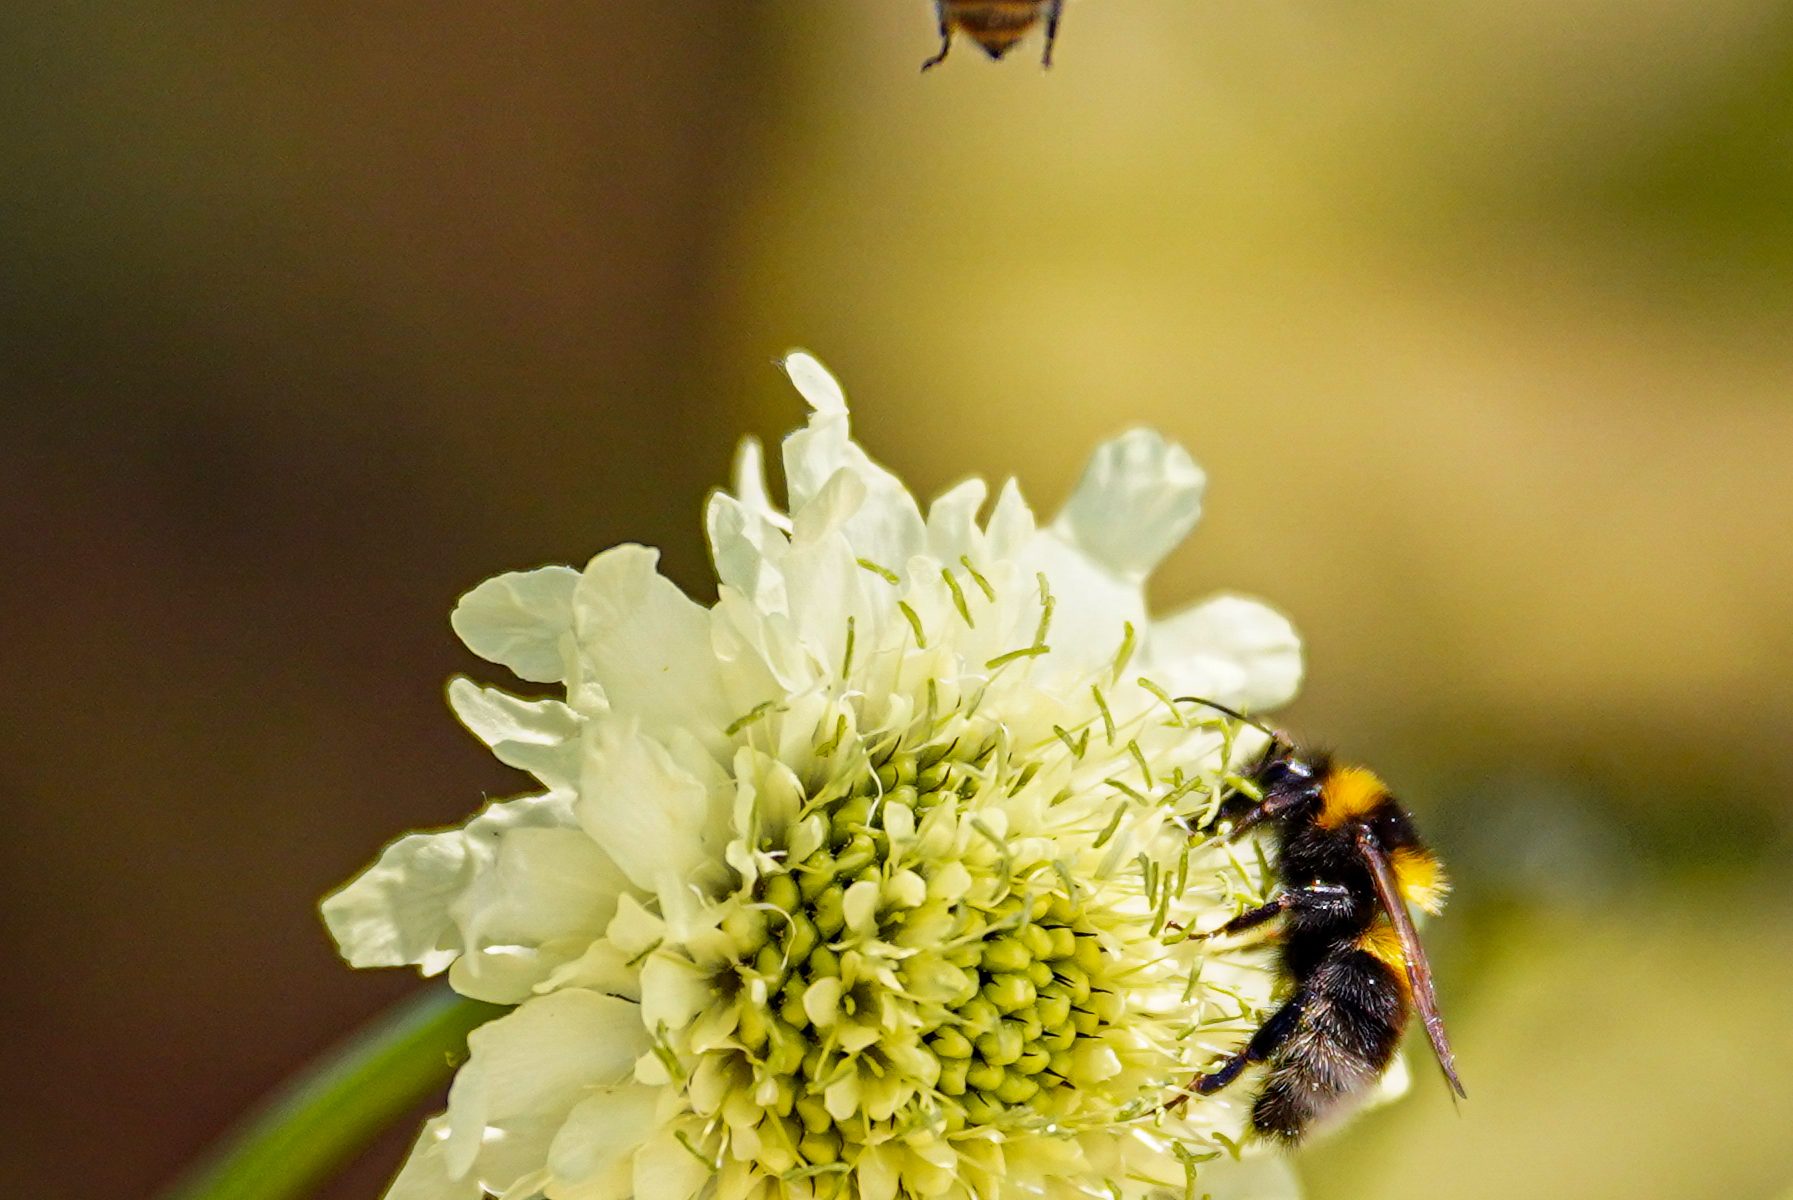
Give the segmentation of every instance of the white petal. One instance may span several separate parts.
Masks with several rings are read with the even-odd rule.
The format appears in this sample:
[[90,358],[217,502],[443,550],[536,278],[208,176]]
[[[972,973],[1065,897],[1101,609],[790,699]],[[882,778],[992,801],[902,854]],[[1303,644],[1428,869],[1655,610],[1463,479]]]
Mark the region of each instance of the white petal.
[[487,1129],[522,1120],[558,1117],[570,1111],[582,1093],[591,1088],[614,1085],[628,1076],[635,1059],[649,1046],[636,1004],[586,991],[560,991],[528,1000],[510,1013],[476,1028],[468,1038],[470,1057],[451,1087],[449,1109],[451,1169],[467,1171],[479,1157]]
[[[854,620],[858,668],[863,670],[867,657],[865,648],[881,644],[880,610],[870,595],[875,588],[890,592],[890,585],[859,566],[849,539],[836,533],[818,541],[795,544],[783,563],[791,601],[791,624],[798,641],[814,662],[819,663],[827,676],[838,678],[845,660],[848,620]],[[887,599],[884,608],[892,608]]]
[[606,931],[606,936],[625,954],[632,958],[642,954],[663,938],[666,925],[659,916],[651,912],[632,895],[625,894],[618,899],[617,913]]
[[711,643],[710,614],[657,572],[658,551],[636,545],[621,545],[599,555],[590,562],[573,595],[573,619],[581,658],[615,710],[633,714],[650,733],[662,734],[676,728],[688,728],[718,739],[730,719]]
[[631,721],[605,717],[589,726],[582,784],[575,811],[582,826],[639,888],[655,892],[668,874],[679,880],[691,879],[719,858],[707,844],[710,837],[719,839],[727,832],[711,821],[711,799],[704,784],[676,764],[664,746],[636,732]]
[[[821,372],[821,384],[810,370],[820,371],[819,365],[803,354],[800,367],[791,377],[815,410],[806,428],[787,436],[783,449],[789,506],[793,521],[838,471],[848,470],[864,484],[867,497],[847,529],[856,554],[891,569],[899,569],[924,545],[925,527],[913,497],[895,476],[872,461],[850,437],[847,411],[832,378]],[[787,364],[800,361],[795,355]]]
[[810,352],[798,350],[788,354],[781,364],[794,385],[810,406],[821,413],[845,413],[846,405],[843,390],[832,374]]
[[428,1121],[399,1174],[385,1194],[385,1200],[481,1200],[483,1193],[476,1179],[470,1175],[457,1178],[450,1173],[446,1153],[448,1130],[446,1116],[438,1116]]
[[1294,1168],[1283,1155],[1261,1154],[1235,1160],[1225,1157],[1203,1165],[1198,1172],[1198,1191],[1207,1193],[1215,1200],[1301,1200],[1302,1190]]
[[493,896],[480,918],[488,934],[519,941],[540,941],[575,935],[600,936],[616,912],[617,897],[628,881],[613,861],[580,829],[517,829],[503,837],[491,875]]
[[409,835],[390,845],[367,871],[324,901],[321,914],[350,964],[357,966],[418,965],[426,975],[439,973],[462,952],[465,943],[450,909],[495,860],[499,838],[507,831],[529,827],[566,827],[572,824],[566,793],[551,793],[489,804],[462,829]]
[[1125,579],[1142,580],[1188,533],[1199,517],[1205,476],[1185,451],[1151,431],[1140,428],[1099,446],[1053,528],[1089,557]]
[[481,945],[473,944],[451,964],[448,975],[450,986],[461,995],[488,1003],[500,1005],[515,1005],[541,990],[540,986],[573,951],[568,946],[563,953],[546,952],[538,947],[513,944]]
[[633,1084],[627,1084],[588,1096],[574,1108],[553,1143],[549,1156],[549,1167],[555,1182],[547,1189],[548,1200],[628,1200],[634,1189],[634,1157],[653,1131],[659,1089]]
[[487,1191],[508,1200],[535,1200],[547,1175],[545,1164],[554,1135],[564,1121],[564,1114],[556,1113],[512,1119],[485,1131],[473,1174]]
[[977,533],[976,517],[987,495],[987,486],[982,479],[973,478],[962,482],[935,499],[929,508],[927,519],[930,552],[944,563],[956,565],[961,556],[971,554],[976,547]]
[[466,727],[491,748],[500,762],[530,772],[550,788],[572,789],[577,777],[578,734],[580,719],[573,710],[555,700],[526,701],[495,688],[481,686],[462,676],[449,683],[448,695],[451,708]]
[[1011,478],[1002,487],[985,529],[987,555],[993,560],[1004,560],[1018,557],[1035,535],[1035,524],[1032,512],[1025,500],[1016,481]]
[[691,1200],[710,1176],[709,1168],[680,1142],[671,1129],[666,1129],[651,1137],[636,1153],[634,1171],[634,1195],[642,1200],[651,1197],[657,1200]]
[[566,676],[561,640],[572,626],[571,603],[579,573],[565,566],[547,566],[536,570],[499,575],[480,584],[461,598],[451,616],[451,626],[471,651],[488,660],[505,666],[522,678],[535,682],[559,682]]
[[720,585],[736,589],[764,612],[786,612],[788,608],[783,578],[778,566],[787,541],[785,534],[765,516],[725,493],[713,494],[706,508],[706,524],[712,558]]
[[1273,708],[1288,702],[1297,693],[1303,672],[1300,640],[1286,617],[1258,601],[1221,594],[1151,626],[1148,650],[1152,678],[1174,694],[1199,696],[1231,706],[1254,710]]
[[578,958],[559,966],[537,989],[544,992],[573,987],[592,990],[638,1000],[640,989],[640,973],[632,958],[607,938],[592,943]]
[[499,841],[492,869],[484,872],[451,909],[460,926],[466,953],[453,965],[449,981],[463,995],[495,1003],[516,1004],[529,996],[562,964],[581,954],[607,928],[627,880],[607,855],[580,829],[514,829]]
[[732,587],[721,587],[714,610],[714,645],[719,662],[730,677],[732,690],[758,687],[763,695],[793,695],[803,693],[814,681],[816,666],[803,648],[795,624],[784,613],[767,613]]
[[379,967],[417,964],[427,976],[441,972],[459,954],[462,942],[447,910],[472,880],[477,867],[463,830],[407,835],[387,847],[372,866],[340,890],[323,900],[322,917],[347,962],[353,967]]
[[749,436],[743,438],[739,444],[733,466],[732,477],[735,496],[743,506],[767,519],[780,528],[788,530],[789,520],[773,506],[768,490],[762,446],[757,438]]
[[676,955],[657,953],[648,958],[641,968],[641,992],[640,1019],[650,1029],[663,1025],[674,1030],[683,1029],[703,1011],[715,997],[710,981],[690,962]]
[[1146,620],[1145,597],[1139,580],[1119,577],[1050,529],[1037,534],[1019,560],[1027,574],[1045,573],[1054,602],[1054,613],[1047,640],[1052,649],[1051,660],[1073,670],[1087,669],[1113,660],[1125,638],[1125,626],[1131,622],[1136,632],[1144,628]]

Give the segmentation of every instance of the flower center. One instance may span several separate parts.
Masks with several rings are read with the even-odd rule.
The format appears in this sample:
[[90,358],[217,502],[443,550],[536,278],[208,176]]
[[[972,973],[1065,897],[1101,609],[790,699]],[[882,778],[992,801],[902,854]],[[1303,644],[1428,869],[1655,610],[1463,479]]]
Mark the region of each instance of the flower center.
[[727,1060],[723,1074],[758,1106],[730,1105],[718,1091],[716,1108],[730,1128],[735,1153],[750,1149],[765,1169],[784,1173],[852,1162],[864,1147],[924,1129],[945,1137],[976,1127],[1045,1130],[1073,1125],[1086,1109],[1110,1120],[1121,1101],[1101,1086],[1122,1071],[1111,1037],[1123,1021],[1126,990],[1111,977],[1119,961],[1105,950],[1100,920],[1041,839],[1010,838],[1004,810],[987,802],[1025,788],[1038,767],[1011,756],[997,728],[961,725],[956,738],[915,745],[898,741],[811,788],[801,816],[785,837],[760,839],[765,859],[777,865],[739,893],[741,907],[726,928],[738,950],[715,984],[738,1013],[733,1037],[708,1057]]

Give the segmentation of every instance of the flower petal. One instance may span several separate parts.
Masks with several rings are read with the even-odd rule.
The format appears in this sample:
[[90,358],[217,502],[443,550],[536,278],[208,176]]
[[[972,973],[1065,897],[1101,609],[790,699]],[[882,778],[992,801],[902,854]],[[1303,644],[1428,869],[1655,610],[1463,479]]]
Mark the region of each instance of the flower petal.
[[614,915],[618,898],[629,882],[612,861],[581,829],[525,828],[511,831],[499,842],[493,867],[481,875],[451,909],[460,925],[466,952],[453,964],[451,984],[464,995],[494,1003],[518,1004],[563,964],[577,957],[601,935]]
[[526,701],[495,688],[481,686],[464,677],[457,677],[448,684],[449,704],[459,720],[494,752],[500,761],[534,775],[550,788],[571,789],[577,778],[579,716],[565,704],[552,700]]
[[678,956],[667,954],[654,954],[648,958],[641,971],[641,1020],[648,1026],[682,1029],[693,1021],[715,997],[709,979],[692,964]]
[[935,499],[929,508],[927,519],[930,553],[944,563],[956,564],[961,556],[970,554],[976,549],[979,538],[976,517],[987,496],[987,486],[982,479],[973,478],[963,481]]
[[659,1200],[688,1200],[698,1192],[711,1175],[710,1169],[679,1141],[674,1130],[665,1129],[651,1137],[636,1153],[634,1167],[634,1195],[641,1198],[653,1197]]
[[1048,639],[1053,661],[1072,671],[1085,670],[1114,659],[1126,636],[1126,628],[1130,623],[1137,632],[1147,623],[1145,599],[1140,580],[1120,577],[1068,542],[1055,530],[1049,529],[1036,534],[1020,560],[1028,573],[1044,573],[1054,600],[1054,613]]
[[464,890],[477,868],[462,830],[408,835],[388,846],[372,866],[324,901],[321,908],[324,921],[347,962],[353,967],[381,967],[417,964],[425,975],[439,974],[460,952],[460,938],[448,913],[449,906]]
[[488,660],[506,666],[519,677],[534,682],[559,682],[567,676],[561,640],[572,629],[572,597],[580,574],[566,566],[548,566],[534,570],[502,574],[484,582],[462,596],[451,616],[451,626],[471,651]]
[[1017,558],[1035,535],[1035,523],[1033,514],[1024,497],[1017,482],[1012,478],[1004,482],[985,528],[986,553],[992,560]]
[[464,941],[450,908],[494,861],[501,834],[525,827],[564,827],[572,824],[565,793],[550,793],[491,804],[462,829],[409,835],[389,845],[373,865],[322,903],[322,916],[346,959],[354,966],[418,965],[426,976],[441,972],[463,951]]
[[1185,450],[1150,430],[1136,429],[1098,447],[1053,529],[1087,556],[1126,580],[1141,581],[1191,530],[1199,517],[1205,476]]
[[765,613],[789,611],[783,580],[778,565],[788,539],[783,532],[762,514],[724,492],[713,493],[706,508],[706,526],[713,562],[720,585],[735,588]]
[[705,785],[676,763],[665,747],[638,732],[632,721],[609,717],[591,723],[576,814],[582,826],[640,889],[657,891],[667,875],[681,881],[695,878],[720,862],[720,841],[727,832],[712,817],[711,797]]
[[746,508],[768,520],[781,529],[789,529],[788,519],[776,509],[770,498],[766,477],[763,448],[757,438],[748,435],[739,442],[733,466],[732,477],[735,498]]
[[785,438],[784,460],[790,512],[794,520],[838,471],[848,470],[865,485],[866,498],[846,528],[858,556],[899,571],[924,545],[925,526],[915,500],[897,477],[872,461],[850,437],[847,409],[838,385],[812,357],[800,352],[789,356],[784,364],[793,381],[815,411],[806,428]]
[[1302,1190],[1292,1164],[1283,1155],[1261,1154],[1234,1159],[1224,1156],[1202,1166],[1199,1171],[1198,1189],[1216,1200],[1301,1200]]
[[710,614],[657,572],[658,551],[637,545],[622,545],[600,554],[589,563],[573,595],[573,619],[580,657],[614,709],[633,715],[648,732],[659,735],[685,727],[721,743],[721,730],[730,720],[711,644]]
[[470,1056],[451,1089],[448,1116],[451,1133],[447,1151],[451,1170],[471,1171],[486,1141],[486,1130],[517,1121],[560,1116],[570,1111],[582,1093],[591,1088],[614,1085],[628,1076],[636,1059],[650,1044],[636,1006],[623,999],[570,989],[528,1000],[510,1013],[476,1028],[468,1037]]
[[483,1192],[477,1180],[469,1175],[457,1177],[450,1171],[447,1158],[448,1122],[445,1114],[430,1119],[425,1125],[402,1169],[385,1194],[385,1200],[481,1200]]
[[547,1191],[552,1200],[629,1200],[634,1188],[634,1156],[654,1130],[656,1108],[661,1089],[631,1083],[597,1092],[576,1104],[553,1143],[547,1161],[555,1182]]
[[1301,643],[1288,619],[1257,600],[1220,594],[1151,626],[1147,650],[1154,678],[1173,693],[1200,696],[1227,705],[1255,711],[1277,707],[1294,698],[1303,674]]

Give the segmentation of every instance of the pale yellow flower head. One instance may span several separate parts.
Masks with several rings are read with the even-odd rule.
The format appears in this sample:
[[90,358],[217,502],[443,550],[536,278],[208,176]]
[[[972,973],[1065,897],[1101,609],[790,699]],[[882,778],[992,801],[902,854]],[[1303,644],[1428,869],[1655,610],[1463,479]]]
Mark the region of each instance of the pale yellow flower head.
[[1285,702],[1300,680],[1299,646],[1285,619],[1255,601],[1219,596],[1158,622],[1147,618],[1143,581],[1197,520],[1204,477],[1183,450],[1141,430],[1103,445],[1059,518],[1042,530],[1011,481],[980,521],[987,489],[973,479],[922,508],[851,440],[840,387],[811,357],[797,353],[785,365],[813,414],[784,444],[785,507],[772,504],[754,443],[744,445],[733,491],[714,494],[706,515],[720,598],[699,606],[657,573],[653,550],[623,545],[576,571],[555,566],[491,579],[461,600],[453,624],[472,650],[558,695],[533,701],[457,679],[449,692],[456,714],[505,761],[536,776],[540,793],[489,806],[460,830],[405,837],[324,906],[330,928],[355,966],[416,964],[472,997],[517,1007],[474,1033],[446,1113],[427,1126],[391,1200],[786,1200],[991,1199],[1211,1195],[1216,1200],[1270,1200],[1292,1194],[1280,1162],[1235,1161],[1245,1102],[1222,1094],[1163,1109],[1199,1068],[1250,1030],[1268,1002],[1272,978],[1261,963],[1183,934],[1220,923],[1269,884],[1256,851],[1190,837],[1254,743],[1184,694],[1259,709]]

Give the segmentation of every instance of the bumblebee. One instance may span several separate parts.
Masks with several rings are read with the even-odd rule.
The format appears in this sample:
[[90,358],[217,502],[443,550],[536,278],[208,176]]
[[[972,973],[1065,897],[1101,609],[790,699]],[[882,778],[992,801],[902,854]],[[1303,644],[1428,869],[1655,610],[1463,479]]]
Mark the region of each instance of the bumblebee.
[[926,71],[944,61],[949,53],[955,32],[962,32],[977,42],[991,59],[1000,59],[1042,21],[1045,27],[1045,45],[1041,65],[1049,67],[1065,0],[934,0],[941,42],[938,54],[923,63],[922,70]]
[[1192,1082],[1164,1107],[1174,1109],[1193,1095],[1211,1095],[1233,1082],[1250,1064],[1268,1064],[1268,1074],[1252,1108],[1252,1125],[1259,1135],[1284,1142],[1297,1142],[1317,1120],[1342,1107],[1377,1081],[1388,1065],[1415,1009],[1450,1089],[1466,1098],[1437,1004],[1432,974],[1406,905],[1438,914],[1449,886],[1440,862],[1420,838],[1408,813],[1372,771],[1298,748],[1281,734],[1217,703],[1186,697],[1270,733],[1271,743],[1247,775],[1257,797],[1239,793],[1223,801],[1206,833],[1230,820],[1229,841],[1261,826],[1271,831],[1279,889],[1267,904],[1243,912],[1215,930],[1193,936],[1226,938],[1282,918],[1279,963],[1289,995],[1238,1051]]

